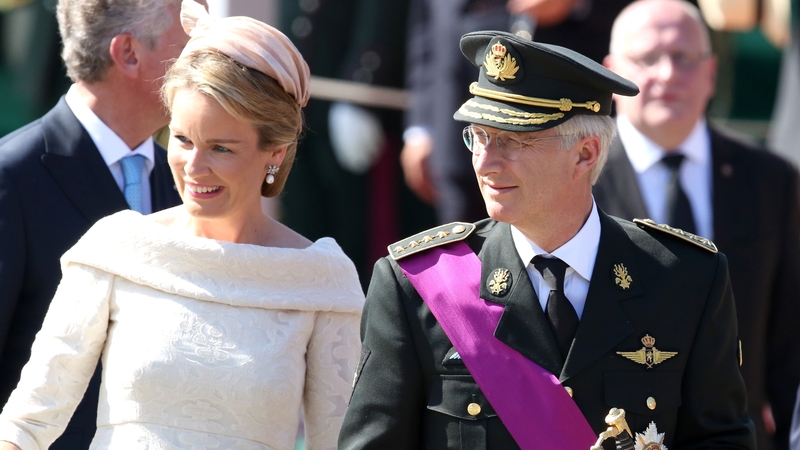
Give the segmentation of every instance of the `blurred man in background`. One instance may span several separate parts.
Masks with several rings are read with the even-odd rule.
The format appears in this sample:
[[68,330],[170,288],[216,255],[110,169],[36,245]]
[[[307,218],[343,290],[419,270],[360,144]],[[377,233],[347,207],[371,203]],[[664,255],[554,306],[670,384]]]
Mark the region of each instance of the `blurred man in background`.
[[732,287],[736,302],[743,359],[741,369],[747,388],[749,413],[756,425],[760,448],[786,448],[795,394],[800,378],[800,327],[800,302],[796,301],[800,285],[800,208],[798,204],[798,175],[788,162],[761,149],[728,137],[708,125],[705,116],[706,107],[714,93],[717,62],[711,51],[708,32],[697,9],[682,0],[641,0],[626,8],[615,21],[606,66],[637,84],[642,92],[636,97],[616,97],[618,135],[610,149],[608,162],[594,190],[597,204],[607,213],[628,219],[648,217],[715,241],[720,251],[729,256]]
[[[180,0],[128,0],[112,2],[101,0],[61,0],[56,8],[63,47],[62,56],[73,84],[57,105],[41,118],[12,133],[0,140],[0,262],[0,401],[5,402],[19,380],[21,369],[29,358],[31,345],[44,317],[61,276],[58,259],[99,219],[117,211],[130,208],[145,214],[179,204],[164,149],[153,142],[151,135],[169,121],[159,98],[160,83],[170,60],[177,57],[189,39],[179,22]],[[99,369],[66,432],[51,448],[73,450],[87,448],[94,434],[99,382]]]

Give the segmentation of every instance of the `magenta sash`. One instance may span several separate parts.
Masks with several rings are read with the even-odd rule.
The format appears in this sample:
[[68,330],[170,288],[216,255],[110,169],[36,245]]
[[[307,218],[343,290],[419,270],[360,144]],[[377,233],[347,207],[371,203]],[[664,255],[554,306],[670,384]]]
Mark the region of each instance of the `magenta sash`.
[[503,311],[504,306],[480,299],[481,261],[464,242],[457,242],[435,248],[398,260],[398,264],[427,305],[449,338],[481,390],[521,449],[568,450],[587,450],[596,442],[596,436],[578,407],[555,376],[494,337],[494,333]]

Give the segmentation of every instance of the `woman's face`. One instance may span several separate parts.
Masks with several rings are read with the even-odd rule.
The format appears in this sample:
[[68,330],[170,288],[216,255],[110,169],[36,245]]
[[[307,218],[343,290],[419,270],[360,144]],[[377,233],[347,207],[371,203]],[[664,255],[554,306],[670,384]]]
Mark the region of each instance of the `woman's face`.
[[245,221],[248,215],[261,214],[261,188],[269,165],[280,166],[285,155],[286,146],[266,150],[259,147],[257,131],[250,125],[239,121],[229,114],[216,100],[192,89],[179,89],[173,97],[168,158],[178,191],[189,214],[200,220],[229,219]]

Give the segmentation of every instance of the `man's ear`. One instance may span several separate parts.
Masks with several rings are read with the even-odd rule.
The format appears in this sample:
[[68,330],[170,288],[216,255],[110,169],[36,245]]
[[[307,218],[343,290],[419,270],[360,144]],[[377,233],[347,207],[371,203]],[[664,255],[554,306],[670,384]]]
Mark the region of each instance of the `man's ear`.
[[573,179],[577,180],[584,176],[589,174],[594,165],[599,161],[601,148],[599,136],[589,136],[580,140],[578,144],[577,156],[574,173],[573,174]]
[[607,54],[604,58],[602,62],[603,66],[610,70],[614,71],[613,66],[613,58],[611,54]]
[[135,78],[138,74],[140,63],[137,51],[140,47],[140,43],[130,34],[119,34],[112,39],[109,49],[111,58],[116,68],[125,75],[131,78]]

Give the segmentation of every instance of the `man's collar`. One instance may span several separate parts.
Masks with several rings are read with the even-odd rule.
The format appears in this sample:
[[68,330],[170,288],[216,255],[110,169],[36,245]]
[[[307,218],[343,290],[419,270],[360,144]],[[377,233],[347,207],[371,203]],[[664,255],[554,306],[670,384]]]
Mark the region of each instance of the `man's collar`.
[[527,265],[535,255],[552,255],[564,261],[583,278],[590,281],[599,245],[601,229],[597,207],[593,199],[591,213],[583,226],[575,236],[560,247],[551,253],[547,253],[515,227],[510,226],[514,244],[523,263]]
[[152,137],[147,139],[135,149],[129,149],[126,143],[93,112],[80,96],[74,83],[65,96],[65,100],[70,109],[87,132],[97,147],[107,166],[114,164],[124,157],[134,153],[144,155],[147,159],[146,165],[149,171],[154,165],[154,145]]
[[[619,115],[616,120],[620,139],[634,169],[638,173],[642,173],[661,160],[666,153],[666,150],[645,136],[623,115]],[[688,161],[700,165],[707,165],[710,159],[710,140],[706,120],[701,117],[696,123],[689,135],[678,147],[681,153],[685,155]]]

